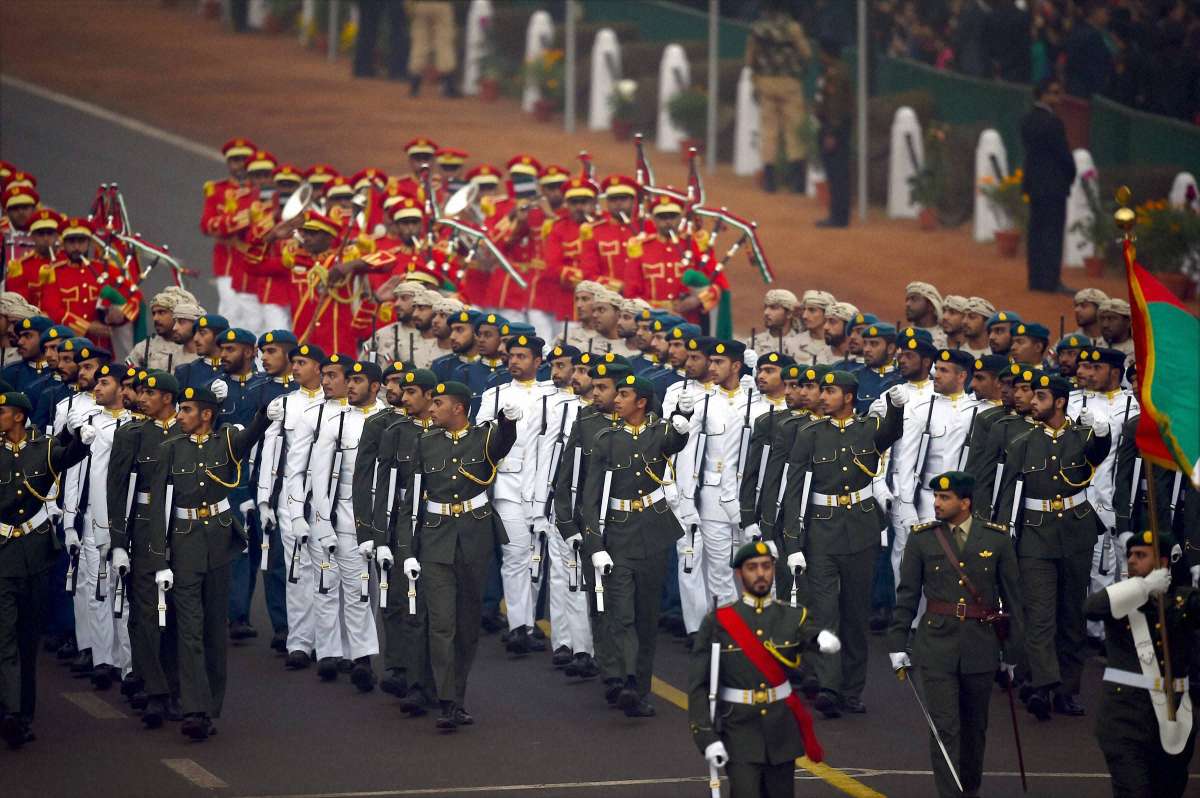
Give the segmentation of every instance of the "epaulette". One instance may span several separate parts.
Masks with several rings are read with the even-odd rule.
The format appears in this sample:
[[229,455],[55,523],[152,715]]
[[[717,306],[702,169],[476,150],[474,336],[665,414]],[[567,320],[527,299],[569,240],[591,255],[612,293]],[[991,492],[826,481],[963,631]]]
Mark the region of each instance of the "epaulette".
[[988,520],[983,520],[983,526],[988,529],[1006,534],[1008,534],[1008,527],[1004,524]]
[[213,196],[216,189],[216,182],[208,179],[203,186],[203,193],[206,198]]
[[585,223],[580,226],[580,241],[587,241],[592,240],[594,233],[592,223]]
[[541,237],[544,239],[551,233],[555,220],[551,219],[544,219],[541,229]]
[[627,241],[626,248],[627,256],[631,258],[640,258],[644,252],[642,242],[636,235]]
[[936,527],[940,522],[935,520],[935,521],[928,522],[914,525],[911,528],[911,533],[916,533]]

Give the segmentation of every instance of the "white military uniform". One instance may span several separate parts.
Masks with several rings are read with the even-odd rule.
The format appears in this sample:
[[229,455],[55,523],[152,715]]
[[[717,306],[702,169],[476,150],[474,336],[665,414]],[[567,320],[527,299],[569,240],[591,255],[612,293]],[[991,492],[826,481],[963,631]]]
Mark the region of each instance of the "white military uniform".
[[510,403],[519,405],[524,413],[517,425],[517,440],[504,459],[499,462],[492,490],[495,510],[503,522],[508,541],[502,548],[501,574],[510,631],[522,626],[532,631],[535,620],[535,597],[531,575],[532,548],[535,541],[530,532],[533,515],[525,494],[523,469],[534,464],[525,460],[534,456],[534,442],[541,420],[537,417],[541,396],[558,392],[552,382],[531,380],[524,382],[514,380],[499,386],[493,386],[484,391],[476,421],[476,425],[495,420]]
[[340,413],[323,424],[312,453],[311,476],[313,518],[311,522],[310,543],[314,538],[323,551],[322,540],[336,534],[336,548],[326,561],[319,564],[325,575],[317,579],[327,592],[318,591],[314,599],[315,638],[318,658],[356,659],[380,653],[371,595],[370,560],[358,551],[359,544],[353,507],[353,477],[359,442],[366,420],[376,413],[384,411],[386,406],[377,401],[364,407],[343,405]]

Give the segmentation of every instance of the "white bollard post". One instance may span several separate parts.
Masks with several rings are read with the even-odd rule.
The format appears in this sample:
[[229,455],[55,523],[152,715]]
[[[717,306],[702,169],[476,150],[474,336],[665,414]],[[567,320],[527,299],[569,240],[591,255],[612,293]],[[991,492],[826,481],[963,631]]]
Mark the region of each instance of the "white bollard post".
[[911,200],[909,178],[917,174],[924,162],[923,141],[920,124],[914,111],[909,107],[902,107],[897,110],[891,127],[890,144],[887,212],[889,218],[917,218],[921,207]]
[[1200,212],[1200,194],[1195,177],[1189,172],[1180,172],[1174,179],[1169,195],[1169,202],[1172,207],[1181,209],[1190,205],[1192,210]]
[[973,229],[974,240],[978,242],[993,242],[995,232],[1003,222],[997,215],[989,201],[979,188],[986,178],[996,183],[1002,181],[1008,174],[1007,153],[1000,135],[995,129],[989,129],[982,132],[977,145],[975,157],[975,190]]
[[[525,58],[524,63],[529,64],[539,58],[550,46],[553,40],[554,32],[554,25],[549,13],[543,10],[538,10],[532,14],[527,28]],[[528,112],[532,111],[536,102],[540,99],[540,90],[532,80],[527,80],[522,99],[522,110]]]
[[670,101],[675,95],[687,89],[690,85],[690,68],[685,52],[679,44],[669,44],[665,48],[660,62],[657,137],[656,141],[658,149],[670,152],[678,151],[686,134],[672,123],[667,108]]
[[621,77],[622,71],[620,48],[615,32],[609,28],[603,28],[596,33],[591,53],[591,61],[588,127],[592,130],[607,130],[612,126],[612,111],[610,105],[610,97]]
[[747,66],[741,70],[737,88],[734,153],[733,162],[735,175],[754,175],[763,167],[760,137],[760,108],[754,97],[753,77],[751,68]]
[[303,0],[300,14],[299,35],[300,44],[306,46],[311,40],[311,34],[316,25],[317,4],[316,0]]
[[1083,175],[1095,176],[1095,167],[1092,157],[1086,149],[1075,149],[1073,153],[1076,170],[1076,175],[1067,202],[1067,213],[1064,228],[1063,261],[1064,266],[1078,268],[1083,266],[1084,258],[1094,256],[1093,248],[1082,234],[1070,232],[1076,221],[1091,219],[1091,214],[1083,181]]
[[493,15],[492,3],[488,0],[471,0],[468,10],[466,24],[463,71],[461,91],[464,96],[476,96],[479,92],[479,81],[481,74],[481,61],[486,55],[490,46],[488,33]]

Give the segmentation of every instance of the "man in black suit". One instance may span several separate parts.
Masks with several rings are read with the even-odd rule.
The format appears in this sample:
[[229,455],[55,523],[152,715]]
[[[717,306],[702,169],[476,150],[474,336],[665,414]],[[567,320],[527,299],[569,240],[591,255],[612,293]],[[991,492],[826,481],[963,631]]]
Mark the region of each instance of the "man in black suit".
[[1027,254],[1029,289],[1035,291],[1073,293],[1072,289],[1064,287],[1060,279],[1067,199],[1076,175],[1074,159],[1066,137],[1064,124],[1055,114],[1063,93],[1061,84],[1055,78],[1046,78],[1034,87],[1034,106],[1021,121],[1021,137],[1025,155],[1023,189],[1029,196],[1029,220]]

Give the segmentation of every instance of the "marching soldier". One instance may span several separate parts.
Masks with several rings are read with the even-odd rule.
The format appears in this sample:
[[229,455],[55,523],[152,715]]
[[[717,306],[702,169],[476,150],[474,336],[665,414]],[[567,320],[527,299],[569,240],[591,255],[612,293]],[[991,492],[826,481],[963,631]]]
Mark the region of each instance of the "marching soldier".
[[1009,357],[1015,361],[1034,364],[1043,369],[1048,365],[1046,355],[1050,334],[1048,328],[1038,322],[1023,322],[1012,328],[1012,341],[1009,353]]
[[203,187],[203,207],[200,222],[201,231],[206,235],[214,238],[212,264],[218,296],[218,310],[226,316],[232,307],[236,316],[237,302],[233,294],[232,279],[230,274],[231,246],[221,227],[222,216],[236,210],[240,197],[249,191],[244,185],[246,178],[246,165],[257,149],[253,143],[243,138],[234,138],[226,142],[221,148],[229,174],[227,178],[214,181],[206,181]]
[[0,593],[8,610],[0,614],[0,734],[12,749],[34,739],[31,726],[35,712],[38,638],[42,625],[43,598],[47,589],[45,581],[57,558],[59,544],[47,512],[59,488],[59,475],[85,458],[88,449],[78,437],[71,436],[66,444],[27,427],[33,406],[24,392],[0,393],[0,434],[4,438],[0,453],[0,472],[6,484],[22,484],[26,490],[0,490],[0,577]]
[[1013,330],[1022,320],[1019,315],[1012,311],[1000,310],[993,314],[989,319],[986,326],[988,343],[991,353],[1008,357],[1011,353]]
[[765,293],[763,303],[763,320],[764,330],[760,333],[753,334],[743,341],[751,351],[770,350],[774,347],[777,352],[796,358],[803,345],[800,339],[798,311],[799,301],[793,291],[774,287]]
[[[34,306],[40,305],[42,271],[56,260],[59,246],[59,232],[65,220],[62,215],[51,209],[42,207],[36,209],[28,224],[27,231],[32,240],[33,247],[14,259],[10,256],[5,282],[6,290],[18,293]],[[18,198],[28,196],[19,189],[16,194]]]
[[1036,427],[1010,444],[1001,485],[1000,519],[1008,524],[1015,537],[1026,604],[1027,641],[1026,646],[1034,691],[1026,705],[1041,721],[1050,719],[1052,690],[1054,710],[1062,714],[1081,716],[1085,710],[1076,701],[1084,659],[1085,627],[1082,606],[1076,601],[1060,599],[1086,593],[1094,546],[1103,527],[1087,497],[1086,488],[1110,447],[1109,420],[1084,407],[1076,423],[1065,415],[1071,383],[1060,377],[1037,373],[1033,374],[1032,414]]
[[[930,750],[937,793],[943,798],[978,794],[982,779],[990,694],[994,675],[1001,660],[1001,645],[1011,636],[1013,648],[1019,648],[1022,630],[1021,582],[1016,555],[1005,525],[984,520],[973,513],[973,478],[964,472],[951,470],[936,476],[928,483],[934,494],[936,520],[914,526],[901,562],[896,604],[888,634],[891,665],[902,681],[916,662],[932,722]],[[912,658],[908,653],[910,630],[923,598],[926,604],[912,646]],[[944,744],[948,763],[937,740]]]
[[893,385],[900,383],[904,379],[895,364],[897,349],[897,331],[893,325],[881,322],[874,322],[861,329],[861,335],[863,342],[863,367],[854,372],[859,384],[860,393],[857,397],[856,412],[865,415],[874,403]]
[[962,325],[963,329],[963,339],[959,347],[977,358],[987,354],[991,354],[987,331],[987,322],[996,311],[993,304],[984,298],[976,296],[972,296],[967,299]]
[[771,594],[776,580],[775,558],[766,542],[753,541],[740,546],[732,562],[744,592],[739,600],[723,605],[705,617],[690,656],[688,680],[689,727],[694,741],[709,763],[712,776],[723,766],[730,781],[730,796],[793,796],[795,762],[801,755],[820,763],[824,755],[803,702],[793,692],[787,673],[799,667],[804,652],[835,654],[841,647],[834,633],[815,627],[806,608],[776,601]]
[[114,562],[120,549],[128,559],[130,570],[128,581],[129,631],[133,669],[141,681],[146,702],[141,721],[149,728],[159,728],[169,711],[169,704],[178,701],[179,690],[173,611],[160,626],[156,574],[167,567],[167,551],[154,548],[151,534],[153,516],[163,514],[162,497],[151,489],[162,462],[162,443],[176,432],[175,399],[179,392],[178,383],[171,374],[153,371],[139,380],[139,407],[144,417],[122,425],[115,431],[106,483],[110,530]]
[[857,307],[847,302],[838,301],[832,304],[826,309],[824,326],[820,346],[816,352],[814,362],[825,365],[831,365],[845,361],[850,356],[849,347],[851,325],[859,313]]
[[620,382],[613,405],[623,424],[599,432],[580,499],[581,533],[567,540],[568,544],[578,542],[595,570],[594,592],[608,596],[605,611],[613,613],[607,622],[624,682],[614,701],[629,717],[652,717],[656,712],[646,697],[650,691],[662,588],[669,547],[684,534],[673,514],[663,489],[669,481],[666,459],[681,450],[687,441],[695,396],[685,391],[669,424],[647,410],[655,395],[652,384],[629,373]]
[[611,352],[630,359],[639,353],[627,345],[625,338],[621,333],[621,319],[625,301],[621,295],[607,289],[601,288],[594,295],[592,305],[593,328],[596,334],[596,338],[593,344],[593,352]]
[[943,297],[943,312],[940,321],[940,325],[947,338],[946,348],[953,349],[960,349],[964,341],[963,334],[963,319],[967,306],[967,298],[960,295],[948,294]]
[[62,400],[79,394],[77,354],[85,348],[93,348],[90,341],[84,338],[73,338],[69,327],[62,325],[53,325],[40,336],[45,357],[50,361],[50,367],[45,375],[29,384],[29,396],[35,403],[31,421],[38,429],[56,434],[61,431],[61,426],[53,428],[58,404]]
[[[704,252],[700,236],[679,231],[685,214],[683,201],[670,191],[656,196],[650,211],[658,234],[651,237],[641,234],[631,238],[627,246],[629,261],[625,295],[643,297],[655,308],[669,310],[696,324],[700,324],[702,316],[716,308],[720,298],[721,288],[712,282],[709,275],[703,274],[700,262]],[[700,281],[684,280],[689,271],[701,277]]]
[[[195,329],[192,337],[193,347],[197,357],[190,362],[176,366],[174,375],[182,391],[189,387],[196,388],[207,387],[224,373],[221,363],[220,352],[220,339],[229,329],[229,324],[225,317],[214,314],[204,314],[195,319]],[[177,316],[175,330],[179,330],[181,319]]]
[[483,315],[479,311],[462,308],[448,317],[450,333],[448,339],[451,345],[451,353],[442,356],[433,361],[430,368],[438,377],[439,381],[466,382],[469,367],[479,359],[477,340],[475,335],[476,323]]
[[[1105,682],[1095,733],[1110,772],[1114,796],[1158,796],[1176,798],[1185,794],[1195,739],[1192,700],[1185,675],[1194,650],[1200,612],[1200,594],[1192,587],[1171,585],[1171,569],[1180,552],[1173,535],[1164,530],[1157,533],[1157,551],[1153,533],[1146,531],[1131,536],[1126,544],[1128,577],[1088,596],[1083,607],[1088,619],[1104,621],[1107,665],[1103,677]],[[1166,628],[1160,628],[1158,597],[1166,608]],[[1168,645],[1173,683],[1165,686]],[[1168,719],[1167,701],[1177,708],[1175,720]]]
[[872,492],[872,481],[880,475],[882,454],[900,437],[904,404],[910,399],[903,386],[893,386],[887,393],[885,415],[860,417],[853,412],[857,380],[846,372],[828,372],[821,380],[821,402],[825,417],[800,431],[788,456],[789,477],[784,496],[781,523],[788,568],[807,571],[814,621],[824,628],[835,629],[844,649],[838,657],[821,658],[814,666],[821,688],[814,705],[828,717],[840,717],[842,709],[854,713],[866,712],[860,696],[865,684],[870,584],[884,518]]
[[930,283],[915,281],[906,285],[905,308],[905,318],[910,326],[924,331],[930,334],[933,345],[939,349],[947,349],[947,336],[940,324],[943,308],[943,299],[937,288]]
[[230,496],[241,481],[241,472],[253,446],[260,441],[269,423],[261,409],[243,431],[230,424],[214,430],[220,402],[209,388],[187,388],[181,393],[178,415],[179,434],[165,440],[161,449],[162,465],[154,479],[153,492],[165,497],[164,507],[170,519],[156,515],[152,518],[151,545],[157,551],[170,550],[169,566],[156,572],[155,580],[163,590],[174,590],[182,707],[184,714],[182,733],[195,740],[205,740],[213,731],[212,720],[220,716],[225,693],[227,629],[231,567],[246,545],[245,532],[232,511]]
[[650,222],[640,217],[638,206],[639,187],[632,178],[621,175],[611,175],[601,182],[606,209],[602,217],[591,223],[591,239],[583,252],[583,277],[598,283],[611,291],[623,294],[627,282],[628,262],[627,244],[633,236],[654,234]]
[[44,357],[41,335],[53,326],[53,322],[46,316],[36,315],[15,324],[15,337],[20,361],[12,363],[5,367],[0,377],[16,391],[21,392],[25,391],[36,381],[50,372],[50,366]]
[[603,288],[600,284],[589,280],[581,280],[574,284],[573,300],[574,319],[564,322],[565,337],[560,334],[555,340],[559,344],[574,346],[584,352],[600,351],[595,345],[594,319],[592,309],[593,299],[597,291]]
[[464,706],[468,678],[477,648],[482,607],[481,597],[493,549],[506,541],[503,525],[496,520],[487,488],[494,482],[499,464],[516,442],[517,424],[523,412],[516,403],[506,407],[496,421],[471,426],[468,415],[472,393],[464,383],[438,383],[434,390],[432,417],[438,429],[426,432],[418,441],[413,485],[408,488],[397,519],[395,556],[401,559],[403,573],[415,582],[421,574],[420,589],[425,590],[429,616],[430,655],[440,707],[437,727],[447,732],[475,722]]
[[[584,178],[573,178],[567,184],[564,192],[566,212],[556,219],[548,220],[543,245],[544,270],[537,275],[530,306],[540,311],[541,333],[551,332],[548,325],[570,317],[573,292],[581,280],[592,280],[601,276],[594,253],[596,246],[591,220],[598,190],[592,182]],[[623,276],[623,272],[615,276],[619,279]]]
[[1080,354],[1083,350],[1092,346],[1092,341],[1088,337],[1072,334],[1063,337],[1055,346],[1054,363],[1055,370],[1059,375],[1075,381]]
[[1104,347],[1119,350],[1125,353],[1130,364],[1134,360],[1135,348],[1132,336],[1132,328],[1131,311],[1129,302],[1122,299],[1111,298],[1101,303],[1099,310],[1099,319]]
[[479,412],[481,396],[489,387],[507,382],[509,378],[501,350],[505,337],[509,332],[509,324],[505,318],[494,313],[481,314],[474,315],[473,322],[474,339],[477,349],[478,357],[467,365],[464,374],[466,384],[471,388],[474,398],[472,405],[472,417]]
[[378,362],[401,361],[411,363],[418,345],[422,340],[422,333],[413,323],[414,305],[417,295],[425,293],[425,288],[416,281],[405,280],[396,284],[393,294],[394,298],[393,309],[396,321],[379,329],[363,346],[367,356]]
[[196,359],[194,354],[184,352],[183,347],[171,337],[175,321],[172,311],[174,307],[180,300],[188,298],[180,294],[180,290],[172,287],[156,295],[151,302],[151,317],[154,333],[135,346],[126,361],[140,370],[153,370],[173,373],[175,367]]

